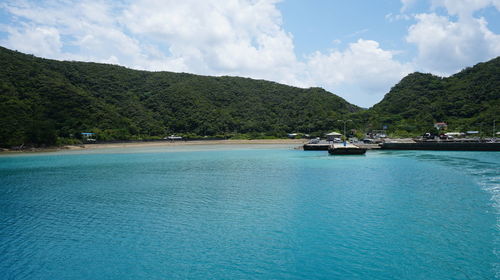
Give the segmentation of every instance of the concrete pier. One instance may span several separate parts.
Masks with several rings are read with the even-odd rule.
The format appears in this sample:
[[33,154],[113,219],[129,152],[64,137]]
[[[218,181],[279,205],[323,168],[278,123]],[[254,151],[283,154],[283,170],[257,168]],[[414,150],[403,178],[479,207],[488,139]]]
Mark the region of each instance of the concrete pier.
[[405,143],[398,143],[394,142],[390,143],[384,143],[381,145],[381,149],[394,150],[438,150],[461,151],[500,151],[500,142],[463,142],[441,141],[421,141],[423,142]]

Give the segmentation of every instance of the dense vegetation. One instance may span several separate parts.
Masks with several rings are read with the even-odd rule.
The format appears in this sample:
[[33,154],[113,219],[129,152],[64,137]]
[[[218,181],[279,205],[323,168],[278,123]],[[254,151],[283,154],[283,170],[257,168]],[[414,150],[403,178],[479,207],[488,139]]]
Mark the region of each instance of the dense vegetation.
[[301,132],[317,136],[332,130],[340,130],[343,124],[336,120],[349,118],[354,121],[348,125],[362,132],[381,129],[387,125],[389,134],[401,136],[413,136],[430,130],[434,122],[447,121],[450,131],[479,130],[490,133],[493,120],[500,120],[500,58],[468,68],[448,78],[419,73],[410,74],[395,85],[382,101],[368,110],[364,110],[349,103],[339,97],[320,88],[303,89],[266,81],[235,77],[210,77],[181,73],[137,71],[118,66],[93,63],[73,62],[64,62],[39,58],[0,47],[0,146],[7,147],[24,144],[51,145],[63,142],[79,141],[82,132],[94,132],[100,140],[153,139],[172,134],[178,134],[193,138],[206,136],[215,137],[282,137],[291,132]]
[[430,74],[414,73],[407,76],[391,89],[381,102],[373,106],[370,110],[358,113],[355,117],[359,124],[365,124],[369,128],[379,129],[385,125],[389,127],[389,132],[398,135],[413,135],[429,131],[434,122],[447,122],[449,131],[481,130],[484,135],[491,136],[493,123],[495,119],[500,123],[500,57],[485,63],[480,63],[475,66],[464,70],[448,78],[442,78]]
[[111,65],[77,62],[64,62],[39,58],[0,47],[0,146],[8,147],[22,144],[51,145],[79,137],[81,132],[94,132],[100,140],[152,139],[175,133],[191,137],[216,136],[285,137],[287,132],[299,132],[319,134],[341,126],[336,120],[346,114],[362,110],[339,97],[319,88],[301,89],[267,81],[233,77],[210,77],[181,73],[139,71]]

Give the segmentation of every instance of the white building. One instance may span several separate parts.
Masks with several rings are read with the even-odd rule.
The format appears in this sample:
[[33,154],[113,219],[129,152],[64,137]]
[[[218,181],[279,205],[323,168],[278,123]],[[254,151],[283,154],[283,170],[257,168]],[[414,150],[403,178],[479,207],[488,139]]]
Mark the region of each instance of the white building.
[[342,136],[343,135],[337,132],[332,132],[327,134],[326,133],[326,137],[327,141],[335,141],[335,139],[336,139],[340,140]]

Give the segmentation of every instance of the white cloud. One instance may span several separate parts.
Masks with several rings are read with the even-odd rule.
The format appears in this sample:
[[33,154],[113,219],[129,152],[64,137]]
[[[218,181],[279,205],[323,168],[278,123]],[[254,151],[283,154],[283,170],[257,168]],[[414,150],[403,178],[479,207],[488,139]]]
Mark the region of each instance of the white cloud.
[[[411,64],[404,64],[397,62],[394,58],[394,52],[381,49],[377,41],[359,39],[356,43],[351,43],[345,51],[332,50],[326,54],[318,52],[314,53],[309,59],[307,64],[308,68],[308,72],[312,78],[318,81],[327,88],[340,89],[344,91],[335,92],[342,96],[351,100],[355,103],[367,106],[374,103],[382,98],[389,88],[396,83],[407,74],[413,70]],[[349,96],[349,90],[355,90],[359,92],[356,96]]]
[[413,6],[417,1],[418,0],[401,0],[402,4],[401,13],[405,12]]
[[40,56],[49,57],[57,56],[60,52],[62,45],[60,39],[60,35],[57,29],[45,26],[38,26],[25,25],[22,29],[12,28],[8,28],[7,30],[10,34],[9,41],[5,43],[5,46],[17,49],[22,52],[31,52],[33,46],[37,46],[37,52]]
[[[50,58],[61,59],[68,59],[103,62],[117,61],[126,65],[130,63],[135,59],[124,59],[127,55],[142,56],[138,42],[129,37],[119,29],[113,17],[112,7],[100,1],[83,1],[76,4],[58,0],[41,3],[23,1],[4,4],[5,8],[20,24],[10,26],[7,38],[1,42],[4,45],[19,50]],[[28,34],[32,28],[36,34],[39,28],[49,29],[58,34],[57,38],[65,38],[59,40],[58,49],[51,52],[43,52],[39,45],[36,41],[30,40]],[[73,52],[65,52],[64,47],[73,48]],[[48,42],[52,38],[47,38]]]
[[398,63],[394,57],[394,52],[383,50],[376,41],[359,40],[345,49],[314,53],[302,60],[297,58],[294,50],[293,35],[284,30],[280,11],[276,7],[277,0],[230,0],[226,1],[210,0],[201,1],[191,0],[180,1],[168,0],[140,0],[128,2],[114,2],[95,0],[87,0],[74,3],[63,0],[41,1],[10,1],[2,7],[15,18],[5,30],[9,35],[0,43],[10,48],[50,58],[103,62],[119,64],[137,69],[174,71],[210,75],[232,75],[271,80],[297,86],[322,86],[359,105],[368,106],[379,100],[399,78],[411,70],[409,65]]
[[[271,68],[292,68],[296,62],[291,35],[285,32],[281,26],[281,15],[274,5],[274,1],[192,1],[167,1],[141,0],[128,7],[124,12],[121,21],[131,32],[149,40],[155,41],[168,46],[170,57],[180,59],[184,68],[196,73],[221,75],[225,74],[250,76],[258,78],[269,78]],[[272,79],[283,82],[288,82],[288,74],[281,71],[273,71]]]
[[433,2],[434,7],[441,6],[445,7],[451,15],[457,15],[458,19],[454,21],[448,16],[444,15],[438,15],[434,13],[424,14],[419,14],[415,16],[417,23],[411,26],[406,38],[407,42],[415,44],[418,50],[418,55],[415,60],[417,67],[422,70],[443,75],[448,75],[456,72],[467,66],[496,57],[500,54],[500,35],[494,33],[488,28],[486,19],[473,17],[474,12],[494,4],[498,5],[499,1],[483,0],[471,1],[473,0],[457,0],[453,1],[443,0],[437,0]]
[[390,13],[385,16],[385,17],[389,22],[393,22],[403,20],[409,20],[413,18],[406,14],[394,14]]
[[441,7],[445,7],[450,15],[456,15],[462,17],[462,18],[467,17],[471,17],[474,12],[480,10],[489,6],[494,6],[500,10],[500,0],[432,0],[432,8]]

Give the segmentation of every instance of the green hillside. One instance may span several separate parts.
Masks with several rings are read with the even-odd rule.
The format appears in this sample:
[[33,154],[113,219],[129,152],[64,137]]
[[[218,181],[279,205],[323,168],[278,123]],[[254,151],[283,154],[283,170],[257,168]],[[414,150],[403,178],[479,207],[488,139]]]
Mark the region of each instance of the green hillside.
[[500,123],[500,57],[487,62],[478,64],[473,67],[464,70],[448,78],[442,78],[430,74],[414,73],[407,76],[391,89],[381,102],[375,105],[367,111],[355,115],[358,122],[365,122],[367,127],[379,129],[384,125],[389,126],[389,131],[400,135],[411,134],[416,134],[429,131],[434,122],[447,122],[449,131],[482,130],[485,135],[491,135],[493,123],[495,119]]
[[290,132],[301,132],[319,136],[324,132],[340,129],[342,124],[336,120],[349,118],[354,121],[348,125],[362,133],[388,126],[390,134],[401,136],[414,136],[430,130],[434,122],[447,122],[451,131],[480,130],[491,134],[493,120],[500,120],[500,57],[468,68],[448,78],[418,73],[410,74],[395,85],[382,101],[368,110],[364,110],[331,93],[319,88],[302,89],[267,81],[235,77],[212,77],[181,73],[137,71],[118,66],[94,63],[74,62],[64,62],[39,58],[0,47],[0,147],[7,147],[24,144],[51,145],[58,143],[76,141],[81,132],[94,132],[102,140],[152,139],[175,133],[190,137],[283,137]]
[[234,77],[211,77],[180,73],[139,71],[117,66],[93,63],[55,61],[27,55],[0,47],[0,146],[8,147],[23,144],[54,144],[59,140],[78,136],[80,132],[96,132],[100,140],[114,140],[158,138],[173,133],[195,136],[213,136],[246,134],[254,137],[283,136],[288,132],[320,133],[341,126],[334,120],[361,109],[320,88],[303,89],[266,81]]

